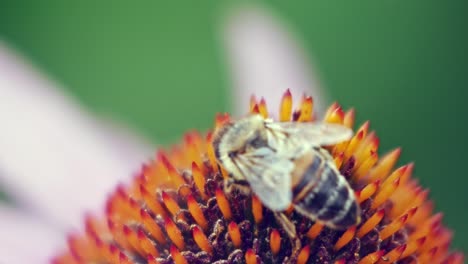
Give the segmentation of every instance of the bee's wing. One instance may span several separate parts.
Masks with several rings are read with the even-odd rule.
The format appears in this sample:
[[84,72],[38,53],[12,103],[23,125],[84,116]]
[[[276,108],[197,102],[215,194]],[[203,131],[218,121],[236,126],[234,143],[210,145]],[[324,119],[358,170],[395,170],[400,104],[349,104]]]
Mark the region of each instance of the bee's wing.
[[352,130],[342,125],[322,122],[266,122],[266,125],[268,133],[268,144],[279,152],[288,155],[288,152],[292,154],[302,150],[306,150],[311,147],[333,145],[350,139],[353,134]]
[[275,152],[269,148],[258,148],[256,150],[239,155],[236,160],[236,164],[241,172],[244,176],[252,189],[266,207],[274,211],[285,211],[290,205],[292,200],[291,181],[291,173],[294,167],[293,162],[280,156]]

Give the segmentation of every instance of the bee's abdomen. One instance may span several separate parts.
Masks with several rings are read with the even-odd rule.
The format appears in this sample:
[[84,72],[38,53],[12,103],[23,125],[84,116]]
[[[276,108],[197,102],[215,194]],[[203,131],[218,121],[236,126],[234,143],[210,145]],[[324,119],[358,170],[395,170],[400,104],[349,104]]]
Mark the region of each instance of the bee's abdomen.
[[[310,180],[309,184],[314,184],[308,192],[304,192],[302,196],[296,196],[295,202],[296,208],[301,213],[311,218],[320,220],[333,227],[338,228],[346,228],[355,224],[359,221],[359,207],[356,202],[354,195],[348,185],[347,181],[340,175],[338,171],[325,162],[321,165],[324,167],[316,170],[313,162],[310,166],[308,173],[320,173],[320,175],[315,174],[315,176],[309,175],[304,175],[304,179],[309,179],[316,178],[315,182]],[[304,184],[304,188],[308,188]]]

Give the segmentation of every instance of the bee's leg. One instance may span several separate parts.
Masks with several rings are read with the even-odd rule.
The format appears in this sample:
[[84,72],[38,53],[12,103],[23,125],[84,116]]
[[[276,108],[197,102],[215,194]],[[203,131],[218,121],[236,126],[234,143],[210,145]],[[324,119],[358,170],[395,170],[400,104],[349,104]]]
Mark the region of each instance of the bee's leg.
[[299,251],[301,248],[301,242],[298,236],[297,235],[296,229],[294,225],[287,217],[284,213],[280,212],[275,212],[274,214],[277,221],[289,236],[292,248],[291,258],[293,258],[298,255]]
[[251,192],[251,190],[247,184],[243,184],[243,182],[234,180],[235,179],[229,178],[224,181],[224,192],[229,195],[230,193],[231,195],[232,191],[237,190],[243,194],[245,195],[249,195]]

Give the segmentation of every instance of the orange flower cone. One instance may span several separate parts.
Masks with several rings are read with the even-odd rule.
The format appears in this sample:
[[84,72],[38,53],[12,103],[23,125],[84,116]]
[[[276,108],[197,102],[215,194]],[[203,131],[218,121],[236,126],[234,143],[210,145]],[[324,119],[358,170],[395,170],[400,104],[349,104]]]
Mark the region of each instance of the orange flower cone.
[[[325,227],[322,223],[309,220],[291,210],[287,212],[288,218],[295,224],[302,246],[298,255],[291,257],[292,248],[288,236],[275,220],[271,211],[264,207],[257,197],[234,192],[228,196],[223,190],[223,181],[228,174],[216,164],[212,142],[212,132],[202,135],[195,132],[186,133],[182,143],[167,150],[158,152],[154,161],[144,165],[139,175],[128,185],[121,185],[109,196],[104,216],[89,216],[84,220],[84,232],[69,235],[68,249],[53,260],[53,264],[104,263],[137,263],[160,264],[210,263],[223,264],[245,263],[249,264],[272,263],[282,263],[286,260],[292,263],[356,263],[360,264],[411,263],[430,263],[461,264],[465,260],[462,253],[450,251],[452,232],[442,225],[442,214],[433,212],[432,202],[428,198],[428,190],[421,187],[412,177],[413,163],[395,169],[401,150],[398,148],[383,155],[378,155],[379,139],[370,128],[368,121],[359,126],[350,140],[328,148],[341,172],[348,180],[355,191],[362,210],[361,223],[346,230],[338,231]],[[309,122],[315,120],[312,97],[303,97],[298,110],[293,111],[291,94],[287,90],[279,107],[279,121]],[[323,118],[326,122],[342,124],[354,129],[354,110],[344,111],[336,102],[328,110]],[[257,102],[253,97],[249,111],[267,117],[269,113],[264,99]],[[219,127],[229,119],[229,115],[217,115],[214,127]]]

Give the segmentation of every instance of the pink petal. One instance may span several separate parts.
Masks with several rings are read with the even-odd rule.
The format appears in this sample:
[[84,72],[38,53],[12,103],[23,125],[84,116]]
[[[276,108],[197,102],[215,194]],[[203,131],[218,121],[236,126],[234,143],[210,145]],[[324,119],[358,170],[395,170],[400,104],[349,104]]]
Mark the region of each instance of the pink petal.
[[130,133],[123,137],[112,129],[102,129],[107,125],[90,118],[90,114],[81,109],[73,99],[63,94],[56,83],[44,78],[4,46],[0,45],[0,183],[21,205],[26,207],[56,226],[67,229],[72,225],[76,227],[81,221],[84,210],[94,210],[101,207],[107,195],[118,181],[126,180],[139,169],[141,162],[152,153],[140,143],[132,144]]
[[277,106],[280,102],[281,97],[286,89],[290,88],[296,102],[301,98],[304,92],[314,97],[315,110],[322,111],[324,103],[323,94],[305,53],[301,48],[298,42],[294,37],[290,29],[283,25],[281,19],[270,14],[262,8],[249,5],[232,12],[223,28],[223,34],[234,87],[233,94],[238,114],[244,114],[248,108],[249,99],[252,94],[264,96],[268,105]]
[[47,263],[52,255],[65,244],[63,236],[55,230],[46,225],[38,219],[31,215],[28,215],[10,208],[0,205],[0,263]]

